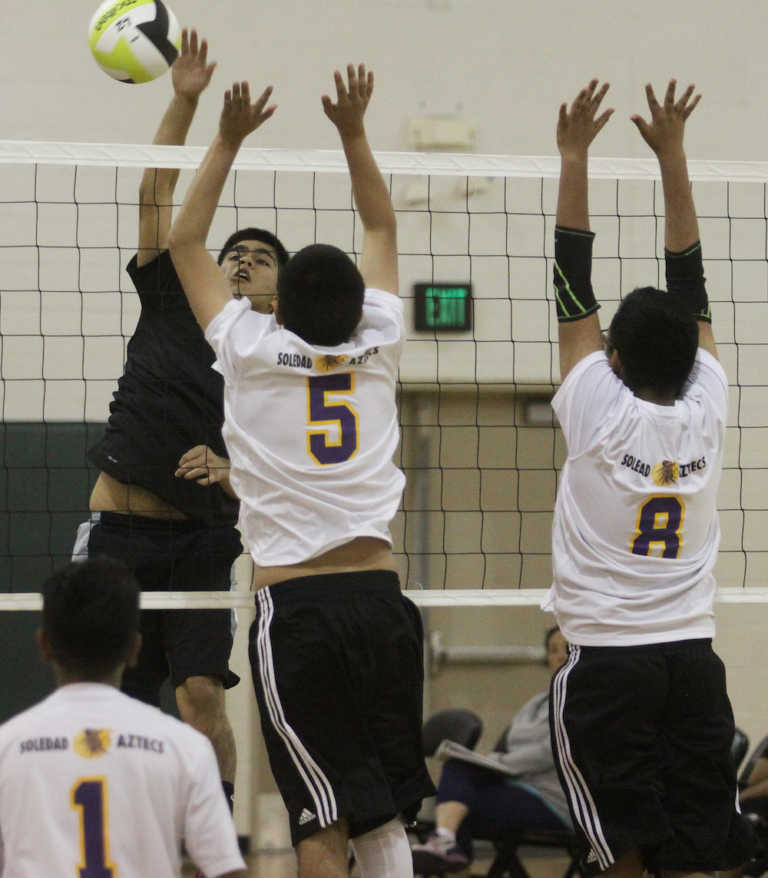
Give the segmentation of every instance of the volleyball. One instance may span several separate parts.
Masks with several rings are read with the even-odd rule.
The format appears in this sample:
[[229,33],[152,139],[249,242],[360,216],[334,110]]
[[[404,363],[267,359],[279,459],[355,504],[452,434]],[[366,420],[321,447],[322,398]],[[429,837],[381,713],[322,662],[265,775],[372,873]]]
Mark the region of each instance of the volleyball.
[[162,0],[106,0],[96,10],[89,24],[89,45],[95,60],[106,73],[115,79],[127,83],[141,83],[150,81],[165,73],[178,55],[181,39],[181,28],[175,15]]

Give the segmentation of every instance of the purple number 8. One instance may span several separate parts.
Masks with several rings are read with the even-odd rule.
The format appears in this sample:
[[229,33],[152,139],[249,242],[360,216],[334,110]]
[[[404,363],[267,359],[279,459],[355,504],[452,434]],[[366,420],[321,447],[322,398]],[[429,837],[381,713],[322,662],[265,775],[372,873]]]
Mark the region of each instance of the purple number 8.
[[[631,546],[631,553],[648,557],[654,544],[663,544],[662,558],[678,558],[682,540],[680,532],[684,516],[684,508],[679,498],[672,496],[653,496],[641,506],[637,522],[636,533]],[[663,516],[659,527],[659,516]]]

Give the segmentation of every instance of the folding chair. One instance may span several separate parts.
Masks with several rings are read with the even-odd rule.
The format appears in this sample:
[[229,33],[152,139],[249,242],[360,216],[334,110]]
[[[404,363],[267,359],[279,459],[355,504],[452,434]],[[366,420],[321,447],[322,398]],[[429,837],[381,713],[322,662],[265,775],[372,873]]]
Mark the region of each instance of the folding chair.
[[[456,708],[439,711],[429,717],[422,727],[422,750],[425,757],[433,756],[443,740],[451,740],[470,749],[474,749],[482,733],[483,723],[479,716],[469,709]],[[435,828],[433,813],[423,809],[414,822],[407,827],[408,833],[416,836],[421,844]]]
[[531,878],[520,857],[519,849],[525,847],[542,848],[563,851],[569,860],[562,878],[571,878],[580,873],[580,861],[584,852],[582,844],[574,832],[568,829],[556,830],[522,830],[511,831],[493,842],[497,851],[485,878],[501,878],[506,875],[510,878]]
[[[741,730],[736,727],[731,748],[731,753],[734,765],[737,770],[741,764],[749,748],[749,737]],[[768,736],[762,743],[768,742]]]

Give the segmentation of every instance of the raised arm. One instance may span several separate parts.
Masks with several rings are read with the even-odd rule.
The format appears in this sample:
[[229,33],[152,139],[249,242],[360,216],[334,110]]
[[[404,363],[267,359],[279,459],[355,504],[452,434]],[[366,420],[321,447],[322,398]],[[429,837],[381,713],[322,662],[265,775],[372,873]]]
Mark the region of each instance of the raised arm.
[[170,254],[196,319],[204,330],[213,318],[232,298],[231,286],[206,248],[207,237],[228,173],[245,137],[254,131],[274,113],[276,106],[266,107],[273,88],[267,87],[255,102],[251,104],[248,82],[236,83],[226,92],[218,132],[209,148],[197,173],[188,190],[183,204],[171,229],[169,240]]
[[[197,31],[183,29],[181,51],[173,64],[171,70],[174,93],[152,143],[160,145],[183,145],[195,113],[199,96],[209,83],[216,64],[207,62],[207,43],[204,39],[199,44]],[[171,221],[173,195],[179,175],[178,169],[149,168],[144,171],[139,190],[139,239],[137,261],[139,267],[151,261],[168,246],[168,237]]]
[[579,93],[569,109],[565,103],[560,107],[557,129],[557,143],[561,156],[561,168],[556,219],[554,280],[559,333],[560,372],[562,381],[580,360],[603,347],[597,313],[598,307],[591,285],[591,256],[593,235],[589,228],[588,197],[588,147],[614,112],[611,108],[597,115],[601,103],[609,87],[607,83],[598,89],[598,80],[594,79]]
[[363,118],[374,87],[373,72],[366,72],[365,65],[360,64],[357,70],[350,64],[347,68],[348,85],[346,87],[340,71],[334,72],[337,100],[335,105],[327,94],[322,97],[323,110],[338,130],[347,161],[355,200],[364,229],[364,239],[360,269],[366,285],[399,295],[397,255],[397,232],[396,219],[387,185],[373,157],[364,128]]
[[665,255],[667,286],[669,293],[681,297],[697,315],[699,320],[699,345],[716,357],[717,353],[711,326],[711,316],[706,291],[698,225],[683,146],[685,123],[699,102],[701,95],[694,96],[694,86],[690,84],[677,101],[675,100],[676,80],[672,79],[668,84],[663,105],[658,103],[651,84],[646,84],[646,95],[651,116],[650,122],[637,115],[631,117],[646,142],[658,157],[665,200]]

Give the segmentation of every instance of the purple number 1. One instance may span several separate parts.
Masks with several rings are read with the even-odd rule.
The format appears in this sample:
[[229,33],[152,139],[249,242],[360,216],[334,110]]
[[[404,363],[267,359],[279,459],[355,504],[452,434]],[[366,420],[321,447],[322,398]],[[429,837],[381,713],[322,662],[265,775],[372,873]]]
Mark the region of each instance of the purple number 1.
[[357,414],[346,402],[329,402],[328,393],[338,394],[351,393],[354,387],[353,373],[336,373],[338,374],[308,377],[309,426],[322,425],[336,425],[336,436],[332,438],[329,429],[308,430],[308,453],[320,465],[336,464],[349,460],[358,450],[359,435]]
[[109,858],[106,816],[106,781],[102,778],[86,778],[81,780],[71,789],[71,806],[80,810],[80,833],[81,861],[76,871],[80,878],[113,878],[114,874]]

